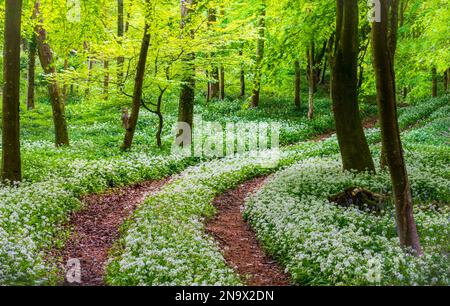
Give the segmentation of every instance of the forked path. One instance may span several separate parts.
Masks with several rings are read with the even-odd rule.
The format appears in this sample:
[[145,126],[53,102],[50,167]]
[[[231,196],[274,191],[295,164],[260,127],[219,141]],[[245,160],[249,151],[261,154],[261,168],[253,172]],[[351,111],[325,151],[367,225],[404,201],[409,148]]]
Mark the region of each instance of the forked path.
[[228,264],[243,277],[247,285],[254,286],[286,286],[290,285],[289,277],[278,264],[265,254],[259,243],[255,234],[246,222],[244,221],[242,211],[247,197],[262,187],[267,177],[261,177],[246,182],[235,189],[228,191],[215,199],[214,204],[218,211],[214,219],[208,222],[206,226],[207,232],[211,234],[218,242],[224,254],[224,257]]
[[68,225],[72,230],[72,234],[62,250],[58,252],[57,256],[62,258],[62,265],[72,259],[77,259],[80,261],[81,275],[81,283],[68,283],[66,279],[64,285],[100,286],[104,285],[105,266],[108,258],[108,252],[114,243],[119,237],[119,231],[120,227],[123,223],[146,197],[152,193],[159,191],[163,185],[164,185],[170,180],[168,179],[157,181],[150,181],[119,189],[113,189],[104,194],[87,196],[82,199],[85,206],[84,210],[72,214]]

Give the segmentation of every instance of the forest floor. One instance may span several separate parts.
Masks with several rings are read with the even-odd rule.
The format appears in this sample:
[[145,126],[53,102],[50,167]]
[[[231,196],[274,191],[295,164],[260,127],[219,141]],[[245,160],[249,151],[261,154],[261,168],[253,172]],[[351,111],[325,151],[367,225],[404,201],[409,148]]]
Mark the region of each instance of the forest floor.
[[[86,208],[71,215],[67,228],[71,229],[72,234],[62,250],[52,251],[52,256],[60,258],[61,274],[66,270],[65,264],[71,259],[79,259],[81,267],[81,285],[86,286],[103,286],[106,266],[110,249],[119,237],[121,226],[144,201],[150,194],[158,192],[171,178],[161,180],[149,181],[121,188],[114,188],[105,193],[86,196],[81,199]],[[244,219],[242,213],[246,198],[257,191],[263,186],[267,176],[246,181],[236,188],[228,191],[215,199],[214,206],[218,209],[215,217],[206,224],[206,231],[217,241],[227,263],[232,268],[241,276],[246,284],[252,286],[286,286],[290,284],[290,278],[277,263],[265,254],[254,232]],[[364,120],[364,128],[374,128],[378,120],[375,116]],[[335,133],[331,131],[315,137],[312,141],[321,141]],[[79,285],[68,283],[64,276],[64,285]]]
[[[145,182],[120,189],[120,188],[113,189],[103,194],[86,196],[82,199],[85,209],[72,215],[67,226],[72,229],[72,234],[62,250],[58,252],[63,264],[75,258],[80,260],[81,268],[81,283],[85,286],[100,286],[104,285],[105,266],[108,258],[108,253],[113,244],[119,237],[119,230],[124,221],[128,218],[145,199],[149,195],[161,189],[171,179],[167,178],[162,180]],[[64,285],[77,285],[68,283],[66,279]]]
[[260,177],[241,184],[238,188],[228,191],[214,200],[214,205],[218,211],[214,219],[210,220],[206,226],[206,231],[215,238],[224,254],[224,257],[229,266],[239,273],[247,285],[252,286],[286,286],[290,284],[289,277],[277,263],[265,254],[254,232],[243,218],[242,213],[246,198],[259,189],[264,184],[267,177]]

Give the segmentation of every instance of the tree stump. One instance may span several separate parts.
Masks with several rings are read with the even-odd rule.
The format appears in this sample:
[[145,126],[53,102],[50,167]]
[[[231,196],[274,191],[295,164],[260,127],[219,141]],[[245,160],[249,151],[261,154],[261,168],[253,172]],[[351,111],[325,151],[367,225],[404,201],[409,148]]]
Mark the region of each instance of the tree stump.
[[329,197],[328,200],[332,203],[336,204],[343,207],[349,207],[353,206],[356,207],[362,211],[368,211],[379,215],[383,213],[386,207],[387,197],[381,194],[379,194],[357,187],[349,187],[344,192],[338,193]]

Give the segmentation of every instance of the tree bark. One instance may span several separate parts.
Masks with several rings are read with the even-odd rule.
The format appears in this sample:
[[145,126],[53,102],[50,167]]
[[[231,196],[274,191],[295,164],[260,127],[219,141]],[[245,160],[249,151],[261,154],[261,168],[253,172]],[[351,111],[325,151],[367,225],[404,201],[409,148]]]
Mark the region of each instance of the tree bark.
[[448,68],[445,74],[446,75],[445,82],[445,92],[449,92],[450,84],[450,68]]
[[220,68],[220,100],[224,100],[225,98],[225,73],[223,65]]
[[401,246],[414,249],[417,255],[421,255],[422,251],[414,219],[412,197],[404,157],[398,121],[396,101],[395,78],[394,68],[389,48],[388,31],[389,22],[388,19],[388,7],[386,1],[381,1],[381,22],[373,22],[372,27],[372,44],[374,69],[376,78],[377,96],[377,100],[380,116],[380,123],[383,146],[386,150],[386,156],[393,187],[395,203],[397,229]]
[[259,30],[259,34],[257,43],[256,60],[255,78],[254,81],[252,97],[252,102],[251,106],[254,108],[258,108],[260,101],[260,97],[262,65],[263,58],[264,54],[265,40],[265,28],[266,6],[264,2],[260,12],[260,16],[258,24]]
[[[245,77],[245,73],[244,66],[245,65],[241,64],[240,77],[240,97],[241,99],[245,97],[246,90]],[[239,54],[242,58],[243,54],[243,50],[241,49],[239,53]]]
[[36,38],[34,32],[32,36],[29,43],[28,57],[27,80],[27,99],[26,104],[29,111],[35,109],[35,77],[36,55],[37,51],[36,44]]
[[[67,79],[68,78],[64,77],[64,82],[62,91],[62,95],[65,102],[67,98],[67,89],[68,85],[67,83]],[[67,56],[64,61],[64,71],[65,73],[68,69],[69,62]]]
[[[52,104],[52,109],[55,132],[55,142],[56,146],[69,146],[69,140],[65,115],[64,104],[64,100],[62,96],[57,82],[55,77],[56,70],[53,59],[52,51],[47,41],[47,34],[45,30],[42,26],[42,18],[34,31],[37,33],[37,45],[39,58],[43,69],[48,78],[49,76],[48,83],[49,94]],[[36,17],[39,15],[39,11],[40,1],[38,0],[35,4]]]
[[437,97],[438,95],[438,88],[437,75],[437,71],[436,67],[433,67],[432,70],[432,97]]
[[21,22],[22,0],[5,0],[5,19],[4,36],[3,59],[4,86],[3,89],[3,105],[2,118],[3,122],[2,135],[2,178],[4,181],[15,182],[21,181],[22,177],[21,172],[20,137],[19,107],[20,99],[20,60]]
[[358,105],[357,76],[358,55],[359,51],[358,42],[358,4],[357,0],[337,0],[337,25],[341,27],[336,29],[336,52],[333,65],[333,79],[332,88],[333,107],[337,136],[341,154],[344,170],[370,171],[374,172],[375,168],[369,147],[365,136]]
[[[208,90],[209,94],[208,97],[208,101],[214,99],[219,98],[220,91],[219,76],[219,69],[216,64],[213,64],[212,67],[210,76],[212,80],[208,82]],[[210,25],[216,22],[217,20],[217,14],[216,9],[209,9],[208,12],[208,24]],[[213,51],[210,56],[213,58],[215,57],[215,53]]]
[[125,135],[124,141],[122,147],[123,150],[128,150],[131,148],[137,124],[141,105],[144,78],[146,67],[147,58],[150,41],[151,36],[149,32],[149,25],[147,22],[145,25],[143,38],[142,40],[138,64],[137,65],[134,87],[132,106],[132,109]]
[[294,100],[295,106],[297,110],[300,110],[301,106],[301,73],[300,62],[299,60],[295,60],[294,64],[295,70],[295,81],[294,85],[295,89],[295,96]]
[[103,91],[104,99],[106,100],[108,99],[109,91],[109,81],[110,77],[109,72],[109,62],[110,61],[106,60],[104,62],[104,78]]
[[[183,59],[183,64],[185,68],[184,72],[183,77],[180,94],[178,114],[178,122],[188,124],[191,129],[191,134],[193,127],[193,119],[195,96],[195,67],[194,63],[195,55],[194,53],[188,53]],[[189,17],[193,11],[192,7],[195,3],[195,0],[181,0],[181,30],[186,33],[186,26],[190,19]],[[190,36],[192,39],[194,35],[193,31],[190,31]],[[192,137],[192,133],[190,136]]]
[[[124,36],[124,4],[123,0],[117,0],[118,12],[117,28],[117,32],[119,40],[119,45],[122,45],[122,40]],[[124,56],[118,56],[117,59],[117,84],[122,85],[124,72],[123,71],[123,67],[125,59]]]
[[308,70],[308,86],[309,90],[308,99],[308,119],[313,119],[314,115],[314,102],[315,84],[314,63],[314,43],[312,42],[308,48],[307,52],[308,64],[307,66]]

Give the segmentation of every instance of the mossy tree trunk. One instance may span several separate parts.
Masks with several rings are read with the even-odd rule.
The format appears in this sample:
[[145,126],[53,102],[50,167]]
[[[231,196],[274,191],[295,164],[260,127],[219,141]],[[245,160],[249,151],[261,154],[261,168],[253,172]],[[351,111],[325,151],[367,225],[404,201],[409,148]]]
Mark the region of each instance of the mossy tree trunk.
[[259,32],[257,44],[256,59],[255,75],[253,87],[252,97],[252,101],[251,106],[256,109],[260,103],[260,96],[262,72],[262,64],[264,55],[265,41],[265,27],[266,9],[266,5],[264,2],[260,10],[260,15],[258,23]]
[[295,108],[298,110],[300,110],[301,106],[301,73],[300,62],[299,60],[295,60],[294,64],[295,74],[294,86],[295,90],[295,95],[294,100]]
[[437,75],[437,71],[436,67],[433,67],[432,70],[432,97],[437,97],[438,95],[438,86]]
[[[184,68],[179,102],[178,119],[179,124],[187,124],[191,129],[190,139],[192,139],[193,120],[195,96],[195,66],[194,62],[195,58],[195,53],[189,53],[182,59]],[[192,39],[194,36],[194,32],[186,27],[190,20],[190,16],[193,12],[193,7],[195,4],[195,0],[181,0],[181,19],[182,17],[181,28],[182,32],[187,33]]]
[[134,88],[132,102],[132,109],[130,117],[128,123],[123,144],[122,145],[122,150],[128,150],[131,148],[136,128],[138,121],[141,104],[142,95],[144,78],[146,66],[148,51],[150,43],[151,36],[149,32],[149,24],[145,23],[144,32],[141,44],[140,54],[137,66],[135,79],[134,84]]
[[[122,44],[122,40],[124,36],[124,4],[123,0],[117,0],[118,13],[117,17],[117,33],[119,40],[119,45],[121,45]],[[122,84],[124,75],[123,68],[125,59],[122,55],[117,57],[117,83],[120,87]]]
[[371,171],[375,171],[374,165],[370,150],[365,136],[358,105],[357,72],[359,45],[358,42],[358,4],[357,0],[337,0],[337,21],[335,53],[333,67],[332,89],[333,107],[337,136],[340,148],[344,170]]
[[314,42],[310,42],[312,43],[308,46],[307,52],[308,66],[307,64],[308,84],[308,119],[313,119],[314,115],[314,105],[315,83],[314,54],[315,46]]
[[388,6],[386,1],[381,1],[381,22],[373,22],[372,27],[372,45],[374,69],[376,78],[377,96],[377,100],[380,116],[380,123],[383,146],[385,149],[387,162],[391,177],[393,187],[396,215],[396,221],[399,238],[401,246],[411,248],[415,250],[416,254],[421,255],[422,251],[414,219],[412,197],[404,157],[398,122],[396,99],[395,79],[394,64],[390,52],[388,36],[388,29],[389,25],[388,16]]
[[[242,62],[241,66],[240,75],[240,98],[244,98],[246,93],[246,89],[245,76],[244,64]],[[239,52],[240,57],[242,58],[243,56],[243,50],[242,48]]]
[[[218,66],[214,63],[212,66],[210,76],[211,80],[208,83],[208,101],[213,99],[217,99],[219,96],[220,91],[219,76],[219,70]],[[209,25],[216,23],[217,19],[217,10],[213,8],[212,8],[208,10],[208,21]],[[211,58],[214,59],[215,55],[214,51],[212,54],[211,52]]]
[[36,42],[36,38],[34,33],[33,33],[29,43],[28,57],[27,74],[27,97],[26,104],[29,111],[35,109],[35,79],[36,57],[37,49]]
[[2,137],[2,179],[6,181],[13,182],[21,181],[22,177],[21,172],[20,139],[19,105],[20,101],[20,60],[21,22],[22,0],[5,0],[5,20],[4,35],[3,58],[4,88],[3,86]]
[[[54,63],[52,51],[48,43],[46,30],[42,26],[42,20],[36,27],[35,31],[37,34],[37,48],[41,65],[45,73],[49,78],[48,83],[49,95],[51,100],[53,117],[55,132],[55,142],[56,146],[69,146],[69,139],[65,114],[65,110],[64,99],[60,91],[60,89],[55,77],[56,71]],[[36,1],[35,6],[36,16],[39,16],[39,11],[40,1]]]

